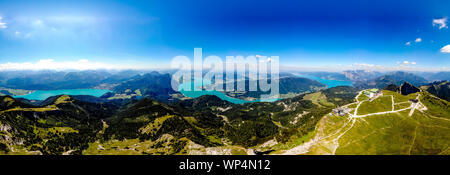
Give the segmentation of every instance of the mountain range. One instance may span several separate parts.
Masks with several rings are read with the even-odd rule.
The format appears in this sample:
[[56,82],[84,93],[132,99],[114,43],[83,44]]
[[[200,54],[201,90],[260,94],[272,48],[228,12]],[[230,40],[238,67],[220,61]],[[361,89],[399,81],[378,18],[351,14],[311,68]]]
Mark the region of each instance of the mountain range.
[[421,87],[424,89],[428,91],[430,93],[436,96],[445,100],[450,101],[450,82],[448,81],[437,81]]
[[424,85],[429,83],[429,81],[422,77],[415,75],[411,73],[404,72],[398,71],[400,72],[395,72],[391,73],[372,79],[365,80],[359,81],[354,82],[353,86],[357,88],[363,89],[372,88],[383,88],[391,84],[400,85],[404,83],[404,82],[408,82],[415,86],[419,86]]
[[[49,155],[72,154],[196,154],[372,154],[448,154],[450,105],[448,101],[449,87],[448,81],[430,83],[426,80],[413,74],[402,72],[395,72],[362,81],[354,87],[340,86],[326,89],[322,83],[304,78],[295,77],[287,74],[280,79],[280,92],[295,94],[290,97],[285,97],[274,102],[259,102],[240,104],[235,104],[210,95],[201,96],[197,98],[179,98],[175,100],[167,100],[177,93],[170,88],[170,75],[156,72],[148,72],[143,74],[129,73],[123,76],[113,75],[100,78],[102,84],[107,80],[115,83],[112,92],[101,97],[61,95],[50,97],[43,101],[34,101],[8,96],[0,96],[0,154],[42,154]],[[369,88],[380,88],[375,96],[371,96]],[[121,95],[137,95],[141,98],[117,98]],[[78,77],[84,73],[77,73],[63,76]],[[365,86],[361,85],[363,81],[370,82]],[[97,74],[89,77],[98,78]],[[27,87],[23,84],[17,87]]]

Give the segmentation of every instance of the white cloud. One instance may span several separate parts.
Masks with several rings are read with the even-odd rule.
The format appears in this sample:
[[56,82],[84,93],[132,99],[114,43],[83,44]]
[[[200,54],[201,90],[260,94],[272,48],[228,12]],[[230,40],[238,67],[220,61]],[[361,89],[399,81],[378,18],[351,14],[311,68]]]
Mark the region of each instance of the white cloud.
[[423,40],[419,37],[420,38],[416,38],[415,42],[418,43],[422,41]]
[[[414,41],[415,43],[419,43],[422,42],[422,38],[420,36],[418,39],[417,37]],[[405,43],[405,46],[409,46],[413,43],[410,43],[413,41],[409,41]]]
[[440,52],[445,53],[450,53],[450,44],[448,45],[447,45],[440,49]]
[[[410,67],[406,66],[397,66],[399,65],[393,66],[387,66],[371,64],[363,63],[353,63],[352,65],[346,66],[340,66],[340,69],[345,70],[357,70],[376,71],[392,71],[403,70],[407,70],[411,69]],[[404,62],[397,62],[397,64],[401,64]],[[409,61],[408,63],[410,63]]]
[[[450,67],[429,67],[419,66],[417,62],[404,60],[405,61],[397,61],[396,64],[392,65],[393,66],[385,65],[378,65],[363,63],[354,63],[350,65],[346,66],[335,66],[329,68],[331,69],[344,71],[342,70],[356,70],[377,71],[429,71],[433,72],[442,71],[450,71]],[[323,68],[317,68],[316,72],[317,71],[323,70]]]
[[402,62],[398,61],[397,64],[398,66],[403,67],[407,67],[418,64],[415,62],[408,61],[404,60],[406,61],[400,61]]
[[400,66],[404,61],[399,61],[395,64],[390,66],[386,65],[371,64],[363,63],[358,63],[338,65],[334,65],[312,66],[292,66],[280,65],[280,69],[284,71],[296,71],[300,70],[305,71],[319,71],[336,72],[348,70],[355,70],[376,71],[384,72],[395,71],[420,71],[433,72],[446,71],[450,71],[450,67],[446,66],[438,67],[435,66],[431,67],[422,66],[418,66],[416,62],[412,62],[408,61],[408,66]]
[[376,66],[372,64],[362,63],[353,63],[353,65],[351,66],[358,68],[364,69],[365,68],[372,68]]
[[265,59],[260,59],[264,57],[264,56],[259,55],[255,55],[256,58],[260,60],[258,61],[262,63],[267,62],[271,62],[274,61],[270,58],[272,57],[268,57],[268,58],[264,60]]
[[4,18],[0,17],[0,29],[3,29],[7,28],[6,23],[2,22],[2,19]]
[[[363,63],[354,63],[350,65],[346,66],[340,66],[336,69],[345,70],[358,70],[379,71],[411,71],[409,70],[424,71],[436,70],[439,68],[431,68],[419,67],[417,66],[417,62],[404,60],[405,61],[397,61],[396,64],[395,64],[391,66],[375,64]],[[442,69],[445,70],[449,70],[447,69]]]
[[132,65],[114,64],[110,64],[98,62],[91,62],[86,59],[81,59],[77,61],[66,61],[58,62],[53,59],[42,59],[37,62],[33,63],[29,62],[17,63],[13,63],[9,62],[4,64],[0,64],[0,71],[15,70],[84,70],[107,69],[145,69],[149,67],[143,67],[143,65]]
[[446,28],[448,28],[447,23],[447,17],[443,17],[445,18],[435,19],[433,19],[433,26],[438,26],[439,29]]

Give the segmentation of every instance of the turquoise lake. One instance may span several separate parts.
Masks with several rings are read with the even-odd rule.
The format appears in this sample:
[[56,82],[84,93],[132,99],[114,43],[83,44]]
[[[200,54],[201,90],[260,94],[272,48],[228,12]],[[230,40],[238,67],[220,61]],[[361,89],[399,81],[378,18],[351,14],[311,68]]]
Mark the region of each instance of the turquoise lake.
[[[200,80],[196,80],[194,81],[180,84],[179,86],[179,90],[183,95],[188,97],[195,98],[199,97],[203,95],[214,95],[218,97],[223,100],[225,100],[235,104],[240,104],[256,102],[273,102],[279,100],[279,98],[271,99],[254,100],[252,101],[245,100],[234,98],[227,96],[223,93],[222,92],[213,90],[213,91],[202,90],[200,85],[198,88],[194,86],[195,82],[200,84],[203,82]],[[352,86],[352,82],[350,81],[333,80],[325,79],[313,76],[300,74],[296,74],[296,77],[297,76],[314,80],[319,81],[319,82],[327,85],[327,88],[330,88],[338,86]],[[203,81],[204,86],[205,85],[209,85],[211,81]],[[191,90],[185,90],[189,88],[190,87],[188,86],[191,86]]]
[[[235,104],[240,104],[256,102],[273,102],[279,100],[278,98],[270,99],[253,100],[253,101],[239,99],[230,97],[219,91],[211,90],[213,91],[206,90],[202,90],[201,87],[195,87],[194,84],[197,83],[202,83],[202,80],[195,80],[195,81],[183,83],[179,85],[179,90],[184,96],[192,98],[196,98],[205,95],[214,95],[223,100],[225,100]],[[203,84],[206,85],[210,84],[210,81],[203,81]],[[190,88],[189,87],[189,86],[191,86],[190,90],[185,90]]]
[[335,80],[324,79],[317,77],[308,75],[300,74],[295,74],[296,76],[310,79],[314,80],[319,81],[319,82],[327,85],[327,88],[330,88],[338,86],[352,86],[352,82],[351,81],[347,81]]
[[[279,100],[278,98],[270,99],[252,100],[252,101],[235,98],[230,97],[219,91],[212,91],[202,90],[201,87],[194,87],[193,83],[201,83],[201,80],[198,80],[190,82],[184,83],[179,85],[179,90],[183,95],[188,97],[195,98],[199,97],[203,95],[214,95],[220,98],[220,99],[228,101],[235,104],[240,104],[256,102],[273,102]],[[65,94],[68,95],[89,95],[99,97],[111,90],[97,89],[64,89],[62,90],[37,90],[29,94],[25,95],[17,96],[12,97],[19,98],[23,98],[31,100],[44,100],[48,98],[48,97]],[[330,88],[338,86],[352,86],[352,82],[350,81],[329,80],[307,75],[303,75],[297,74],[296,76],[312,79],[320,82],[327,85],[329,89]],[[211,83],[204,80],[203,84],[207,85]],[[184,90],[191,85],[191,90]]]
[[30,100],[44,100],[52,96],[61,95],[65,94],[66,95],[89,95],[97,97],[99,97],[108,92],[110,92],[110,90],[98,89],[63,89],[61,90],[37,90],[29,94],[25,95],[17,96],[12,96],[15,98],[24,98]]

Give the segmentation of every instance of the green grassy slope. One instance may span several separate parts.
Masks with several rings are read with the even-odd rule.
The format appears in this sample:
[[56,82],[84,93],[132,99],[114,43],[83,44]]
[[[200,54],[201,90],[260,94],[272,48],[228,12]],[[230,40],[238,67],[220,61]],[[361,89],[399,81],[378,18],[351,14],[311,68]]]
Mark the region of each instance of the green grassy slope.
[[[347,115],[346,117],[325,116],[319,123],[316,130],[317,133],[314,141],[308,149],[307,154],[340,154],[351,155],[358,154],[381,155],[431,155],[442,154],[446,155],[450,154],[449,150],[450,142],[450,129],[449,110],[450,104],[446,101],[432,96],[427,92],[420,92],[420,104],[411,116],[409,116],[410,110],[377,115],[371,115],[359,118],[352,118]],[[389,98],[382,98],[378,101],[373,101],[370,105],[364,106],[365,113],[378,112],[391,108],[391,100],[389,95]],[[417,93],[407,96],[403,96],[386,91],[384,94],[393,95],[395,103],[400,103],[395,107],[403,108],[408,107],[410,103],[401,103],[417,96]]]
[[364,101],[360,106],[358,109],[358,115],[363,115],[378,112],[391,111],[392,109],[392,101],[391,96],[382,96],[377,98],[372,101]]

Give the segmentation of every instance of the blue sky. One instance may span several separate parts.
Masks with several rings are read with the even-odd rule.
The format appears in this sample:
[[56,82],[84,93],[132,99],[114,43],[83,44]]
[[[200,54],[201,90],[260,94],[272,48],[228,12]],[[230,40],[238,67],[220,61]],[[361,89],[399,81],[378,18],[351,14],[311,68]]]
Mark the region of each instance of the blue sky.
[[228,0],[223,2],[207,0],[203,1],[107,1],[63,1],[59,0],[35,1],[14,0],[16,1],[0,1],[0,69],[51,65],[50,68],[58,68],[70,65],[87,68],[103,67],[107,68],[130,67],[167,68],[173,56],[182,55],[192,57],[194,48],[198,47],[203,48],[203,55],[217,55],[223,57],[230,55],[256,55],[279,56],[281,66],[305,70],[377,69],[384,70],[400,69],[429,70],[450,70],[450,45],[450,33],[448,18],[450,14],[450,1],[363,1],[317,1],[311,2],[269,1],[265,2]]

